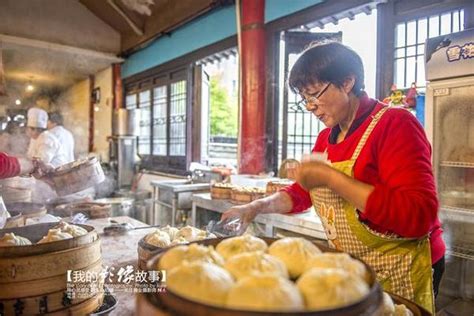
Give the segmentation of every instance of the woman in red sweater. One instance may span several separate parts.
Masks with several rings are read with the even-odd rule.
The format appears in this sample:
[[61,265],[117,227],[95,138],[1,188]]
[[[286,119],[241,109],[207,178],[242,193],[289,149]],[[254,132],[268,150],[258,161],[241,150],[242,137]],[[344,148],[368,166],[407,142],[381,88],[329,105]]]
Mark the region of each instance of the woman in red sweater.
[[301,104],[328,127],[318,135],[313,152],[325,152],[330,163],[311,159],[304,161],[298,171],[297,183],[269,196],[246,205],[233,207],[224,214],[223,219],[240,215],[246,223],[251,221],[260,213],[289,213],[300,212],[313,205],[321,219],[331,246],[358,256],[372,266],[376,272],[379,281],[385,289],[413,300],[432,312],[434,311],[433,292],[437,292],[444,269],[444,258],[445,246],[438,216],[438,202],[431,163],[431,147],[421,126],[413,115],[404,109],[388,108],[383,104],[368,97],[364,91],[364,73],[361,58],[353,51],[340,43],[327,43],[311,47],[302,53],[292,69],[289,78],[290,89],[302,96]]

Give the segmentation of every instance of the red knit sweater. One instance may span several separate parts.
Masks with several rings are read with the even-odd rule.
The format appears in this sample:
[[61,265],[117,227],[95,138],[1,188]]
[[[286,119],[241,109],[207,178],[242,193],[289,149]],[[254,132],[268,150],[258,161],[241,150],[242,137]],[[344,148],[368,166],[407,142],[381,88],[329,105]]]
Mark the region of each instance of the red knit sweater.
[[5,153],[0,152],[0,179],[2,179],[16,176],[20,174],[20,165],[18,160],[16,157],[12,157],[8,155]]
[[[360,218],[376,231],[383,233],[395,233],[404,237],[421,237],[430,233],[431,253],[433,263],[437,262],[445,253],[445,246],[438,216],[438,202],[431,162],[431,148],[421,125],[411,113],[403,109],[391,109],[384,114],[368,139],[358,158],[354,167],[354,177],[359,181],[373,185],[375,188],[368,198],[365,210],[360,214]],[[371,121],[371,117],[385,105],[378,103],[362,124],[338,144],[328,143],[331,129],[327,128],[319,134],[312,152],[323,152],[327,149],[329,161],[336,162],[349,160],[365,130]],[[291,196],[293,203],[293,212],[301,212],[312,205],[308,192],[296,183],[282,190]],[[376,101],[363,95],[355,121]]]

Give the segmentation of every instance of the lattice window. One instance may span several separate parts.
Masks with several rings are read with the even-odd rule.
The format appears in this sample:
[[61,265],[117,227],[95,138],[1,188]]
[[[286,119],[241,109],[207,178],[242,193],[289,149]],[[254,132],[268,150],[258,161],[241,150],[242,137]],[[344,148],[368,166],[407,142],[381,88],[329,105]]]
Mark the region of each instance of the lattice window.
[[140,119],[139,124],[140,132],[138,140],[138,153],[141,155],[149,155],[150,153],[151,124],[151,90],[147,90],[139,93],[139,107]]
[[167,121],[168,123],[167,114],[167,86],[165,85],[154,88],[153,93],[154,96],[153,101],[153,155],[166,156],[167,154]]
[[418,87],[425,87],[425,65],[424,61],[425,43],[426,39],[456,32],[463,30],[464,12],[463,8],[439,14],[425,17],[414,20],[406,21],[397,24],[395,30],[394,65],[394,82],[398,88],[408,88],[414,81]]
[[170,130],[169,141],[169,146],[170,156],[184,156],[186,151],[186,81],[182,80],[171,84],[170,89],[170,107],[169,126]]

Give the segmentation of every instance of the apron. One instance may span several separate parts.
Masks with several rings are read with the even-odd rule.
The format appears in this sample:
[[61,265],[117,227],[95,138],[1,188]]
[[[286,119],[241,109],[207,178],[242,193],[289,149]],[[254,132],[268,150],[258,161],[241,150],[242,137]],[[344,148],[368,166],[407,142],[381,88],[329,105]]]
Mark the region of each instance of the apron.
[[[361,259],[373,268],[377,275],[377,279],[385,290],[399,295],[415,302],[434,314],[434,297],[432,287],[432,272],[430,248],[428,236],[419,239],[407,238],[402,238],[396,235],[388,235],[376,232],[360,221],[357,209],[352,205],[327,187],[321,187],[311,190],[310,195],[315,209],[322,221],[330,246],[337,249],[350,253]],[[333,163],[332,167],[353,178],[353,167],[369,136],[382,116],[389,108],[382,108],[374,117],[359,142],[350,160]]]

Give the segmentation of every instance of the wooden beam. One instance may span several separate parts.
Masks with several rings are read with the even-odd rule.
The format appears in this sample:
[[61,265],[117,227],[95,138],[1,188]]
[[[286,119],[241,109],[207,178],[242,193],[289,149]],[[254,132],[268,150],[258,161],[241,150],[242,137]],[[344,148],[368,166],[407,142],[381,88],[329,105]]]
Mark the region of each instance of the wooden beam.
[[144,31],[138,27],[126,13],[126,12],[119,7],[114,1],[115,0],[107,0],[107,3],[122,17],[135,33],[135,34],[139,36],[143,36],[144,35]]
[[54,51],[62,53],[71,54],[82,55],[88,57],[106,60],[112,63],[119,63],[124,62],[124,59],[118,57],[113,54],[104,52],[87,49],[71,46],[27,38],[0,34],[0,40],[3,44],[7,44],[28,47],[36,48]]

